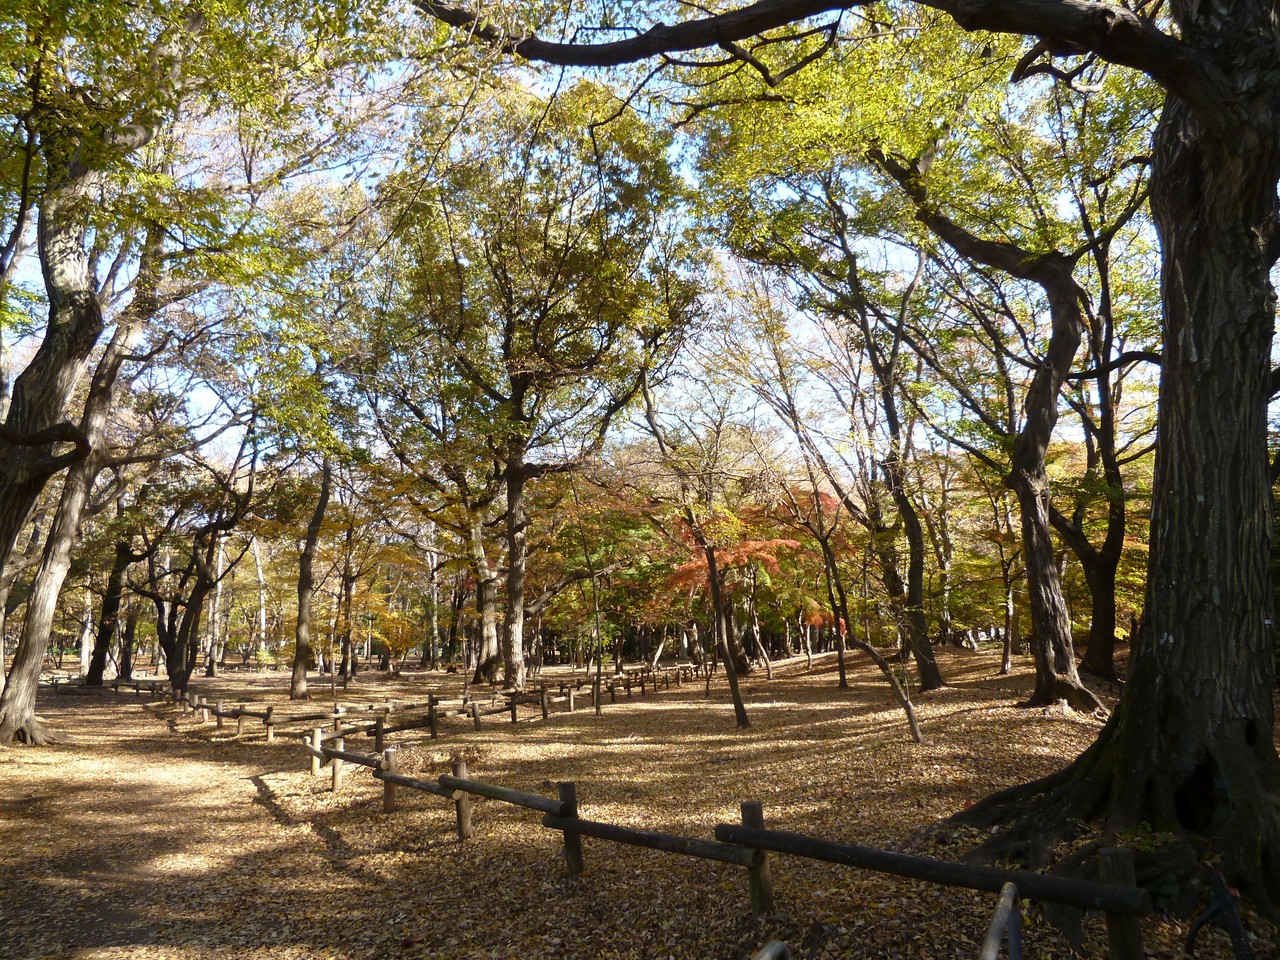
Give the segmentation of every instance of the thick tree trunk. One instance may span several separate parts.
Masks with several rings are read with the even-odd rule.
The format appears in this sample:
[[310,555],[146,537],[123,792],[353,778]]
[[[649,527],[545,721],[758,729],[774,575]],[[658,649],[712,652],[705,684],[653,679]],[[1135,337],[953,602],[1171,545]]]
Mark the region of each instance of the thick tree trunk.
[[1280,905],[1280,765],[1273,742],[1275,624],[1268,568],[1271,546],[1271,493],[1266,439],[1272,335],[1277,308],[1268,275],[1278,253],[1276,184],[1280,177],[1280,47],[1272,3],[1254,1],[1221,8],[1175,6],[1182,35],[1251,93],[1222,104],[1221,115],[1196,117],[1180,100],[1169,98],[1154,141],[1152,206],[1162,245],[1164,340],[1145,614],[1122,700],[1098,741],[1069,768],[1056,776],[988,799],[955,820],[976,825],[1014,822],[986,847],[989,854],[1037,860],[1081,820],[1102,817],[1113,831],[1148,822],[1154,830],[1212,842],[1230,879],[1262,905]]
[[332,465],[326,456],[322,467],[320,488],[317,505],[308,524],[303,549],[299,559],[299,570],[297,586],[298,611],[295,632],[295,648],[290,687],[290,698],[294,700],[307,699],[307,670],[313,651],[311,637],[311,611],[314,588],[314,560],[320,533],[330,496],[332,481]]
[[524,507],[525,472],[521,456],[517,455],[509,462],[506,474],[507,507],[505,520],[508,551],[508,571],[506,587],[506,619],[504,624],[502,649],[504,686],[520,690],[524,690],[526,675],[524,644],[524,609],[527,551],[526,536],[527,520]]
[[[36,573],[12,669],[0,699],[0,745],[7,745],[15,739],[34,744],[44,742],[49,736],[34,713],[37,683],[52,630],[57,601],[70,566],[73,549],[78,541],[80,524],[102,461],[102,454],[94,449],[69,470]],[[103,434],[118,383],[121,366],[137,340],[141,327],[129,318],[121,318],[111,342],[99,363],[87,397],[81,431],[91,444],[96,444]]]
[[128,540],[116,542],[112,567],[108,579],[99,616],[95,642],[89,669],[84,682],[88,686],[102,686],[108,652],[117,632],[120,608],[122,604],[124,580],[128,567],[137,559]]
[[483,544],[483,522],[478,520],[473,524],[471,540],[473,569],[476,577],[476,605],[481,621],[481,630],[474,668],[473,683],[490,683],[496,679],[500,662],[499,657],[500,650],[497,623],[497,575],[489,561]]
[[[48,318],[44,337],[34,357],[14,382],[5,429],[20,437],[29,437],[54,427],[65,417],[70,397],[83,375],[87,361],[104,328],[88,252],[88,212],[94,205],[93,195],[100,184],[100,175],[85,169],[76,160],[61,182],[52,183],[40,205],[38,221],[38,248],[48,301]],[[11,445],[0,440],[0,571],[5,567],[18,536],[49,479],[68,464],[66,456],[54,456],[52,443]]]
[[1157,830],[1170,826],[1215,839],[1230,876],[1262,902],[1280,904],[1280,767],[1273,742],[1274,616],[1268,565],[1271,551],[1271,498],[1267,443],[1267,407],[1276,298],[1268,277],[1278,253],[1276,184],[1280,174],[1280,44],[1273,2],[1235,3],[1229,17],[1206,11],[1198,17],[1197,40],[1231,59],[1237,75],[1251,88],[1262,70],[1270,87],[1242,100],[1236,116],[1218,119],[1226,128],[1214,137],[1174,99],[1166,107],[1156,136],[1152,203],[1163,251],[1164,342],[1145,616],[1110,755],[1119,761],[1110,816],[1116,822],[1150,819]]

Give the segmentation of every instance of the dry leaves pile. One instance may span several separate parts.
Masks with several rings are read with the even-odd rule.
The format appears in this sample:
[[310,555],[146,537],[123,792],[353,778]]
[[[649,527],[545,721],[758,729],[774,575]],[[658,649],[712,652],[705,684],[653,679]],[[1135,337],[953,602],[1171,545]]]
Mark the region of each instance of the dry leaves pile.
[[[0,750],[0,957],[11,960],[42,958],[459,958],[745,958],[772,938],[786,941],[800,958],[976,958],[995,897],[787,857],[771,858],[779,910],[765,920],[752,920],[743,869],[586,839],[584,877],[565,877],[558,833],[540,827],[539,814],[477,799],[473,840],[457,843],[451,802],[404,790],[396,814],[381,813],[381,785],[363,769],[351,770],[341,794],[309,775],[309,760],[295,738],[265,744],[261,725],[250,724],[241,740],[167,704],[146,705],[131,694],[47,697],[40,711],[72,740],[52,748]],[[606,705],[602,718],[582,709],[514,725],[492,717],[478,733],[463,719],[447,719],[436,742],[421,730],[397,735],[402,772],[434,779],[458,756],[467,760],[474,778],[552,796],[560,780],[576,780],[582,817],[708,839],[719,822],[737,822],[741,800],[762,800],[768,825],[830,839],[884,846],[909,842],[923,827],[991,791],[1056,769],[1092,741],[1098,722],[1075,715],[1013,708],[1030,677],[998,677],[995,656],[946,650],[939,654],[950,686],[919,699],[927,743],[915,746],[876,674],[859,665],[848,692],[836,691],[832,659],[819,659],[807,674],[803,657],[745,685],[753,730],[737,732],[722,683],[707,698],[700,684]],[[300,710],[284,697],[288,678],[282,673],[197,681],[193,689],[212,699],[276,704],[277,714]],[[362,676],[342,700],[423,699],[443,678],[407,675],[397,678]],[[1068,957],[1067,945],[1033,906],[1025,929],[1028,957]],[[1176,958],[1186,922],[1150,917],[1143,926],[1150,955]],[[1229,957],[1226,936],[1213,930],[1202,935],[1198,957]],[[1086,922],[1085,956],[1106,956],[1101,920]],[[372,742],[356,736],[346,749],[372,753]]]

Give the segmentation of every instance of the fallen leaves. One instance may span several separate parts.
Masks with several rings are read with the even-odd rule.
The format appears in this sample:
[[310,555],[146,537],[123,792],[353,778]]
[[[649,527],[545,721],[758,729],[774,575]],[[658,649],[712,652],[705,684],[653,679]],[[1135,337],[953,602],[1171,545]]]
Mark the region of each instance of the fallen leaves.
[[[17,960],[46,956],[140,960],[354,958],[458,960],[549,958],[745,958],[770,939],[786,940],[799,958],[973,958],[995,898],[786,856],[770,858],[779,909],[763,921],[750,918],[745,870],[586,838],[584,877],[564,876],[560,833],[541,828],[538,814],[479,798],[474,805],[475,838],[457,843],[452,803],[402,788],[397,813],[381,813],[381,786],[364,770],[350,770],[342,793],[331,794],[328,776],[310,778],[308,759],[295,739],[263,743],[260,728],[239,740],[166,704],[145,708],[129,698],[53,698],[41,708],[76,741],[44,750],[0,751],[0,913],[0,956]],[[394,737],[402,773],[433,779],[460,756],[475,778],[552,796],[557,780],[576,780],[583,817],[709,839],[716,823],[737,821],[741,800],[762,800],[768,825],[834,840],[953,855],[915,840],[921,828],[998,788],[1054,770],[1093,740],[1097,722],[1013,708],[1028,679],[998,677],[996,657],[938,650],[950,687],[922,697],[917,705],[928,741],[913,745],[884,687],[859,665],[850,692],[836,691],[829,658],[805,676],[803,658],[777,667],[775,681],[752,680],[752,732],[736,732],[722,685],[707,699],[700,684],[620,701],[598,718],[588,709],[513,726],[496,718],[476,732],[465,718],[443,722],[441,740],[413,730]],[[201,682],[199,692],[212,699],[284,705],[285,674],[270,674]],[[358,685],[367,701],[424,699],[425,676],[373,680],[365,674]],[[1026,922],[1027,956],[1065,959],[1067,945],[1033,908]],[[1152,956],[1176,957],[1186,924],[1154,917],[1144,927]],[[1218,933],[1205,934],[1197,957],[1227,957],[1230,947]],[[1101,922],[1086,923],[1085,954],[1106,956]],[[372,741],[351,737],[347,749],[372,753]]]

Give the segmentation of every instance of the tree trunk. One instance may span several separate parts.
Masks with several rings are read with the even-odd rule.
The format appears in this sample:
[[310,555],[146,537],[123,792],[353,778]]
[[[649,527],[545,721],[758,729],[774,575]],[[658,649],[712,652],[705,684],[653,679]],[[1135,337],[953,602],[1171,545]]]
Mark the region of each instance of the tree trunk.
[[1001,675],[1011,675],[1018,630],[1018,613],[1016,603],[1016,594],[1013,582],[1006,563],[1002,571],[1004,582],[1004,622]]
[[729,685],[738,729],[747,729],[751,726],[742,697],[738,680],[738,674],[729,645],[731,632],[720,583],[715,547],[709,544],[703,544],[703,550],[707,560],[710,590],[715,621],[715,633],[719,648],[724,660],[725,670]]
[[90,666],[84,682],[88,686],[102,686],[108,651],[116,635],[123,595],[124,578],[129,566],[137,559],[128,540],[116,542],[113,561],[102,603]]
[[136,633],[137,620],[138,616],[135,603],[130,602],[125,617],[124,627],[120,634],[119,678],[123,680],[133,680],[133,651]]
[[976,824],[1015,821],[986,847],[991,855],[1039,859],[1079,821],[1102,816],[1113,831],[1148,822],[1154,830],[1213,842],[1228,878],[1261,905],[1280,905],[1280,764],[1272,741],[1275,628],[1268,568],[1271,546],[1271,491],[1266,440],[1271,348],[1277,306],[1268,276],[1277,256],[1276,187],[1280,172],[1280,86],[1274,3],[1235,3],[1227,15],[1216,8],[1175,5],[1181,35],[1228,75],[1231,88],[1250,92],[1223,102],[1221,116],[1194,116],[1183,102],[1170,96],[1156,132],[1153,160],[1152,208],[1162,247],[1163,353],[1145,612],[1123,697],[1099,740],[1065,772],[988,799],[956,820]]
[[476,606],[481,619],[481,632],[475,658],[473,683],[489,683],[496,679],[499,662],[499,642],[497,624],[497,575],[490,564],[483,544],[483,522],[477,519],[473,525],[471,538],[473,566],[477,581],[476,590]]
[[[63,179],[52,182],[39,206],[37,243],[48,302],[48,319],[44,338],[32,360],[14,382],[5,429],[20,437],[30,437],[54,427],[65,417],[70,397],[83,376],[86,362],[104,328],[88,251],[88,211],[96,206],[94,196],[101,182],[101,175],[83,168],[79,162],[64,157]],[[18,536],[49,479],[68,464],[67,456],[54,456],[52,443],[14,445],[0,441],[0,571],[5,567]],[[57,159],[51,159],[51,177],[57,170]]]
[[295,633],[295,648],[290,687],[290,699],[295,700],[308,699],[307,682],[308,665],[313,653],[311,634],[311,611],[314,588],[314,560],[320,533],[330,496],[332,481],[332,465],[327,455],[323,461],[317,505],[308,524],[303,550],[299,559],[299,570],[297,586],[298,612]]
[[1032,648],[1036,669],[1035,690],[1023,706],[1045,706],[1058,701],[1056,678],[1062,674],[1072,686],[1080,686],[1071,639],[1071,625],[1062,593],[1048,518],[1048,485],[1043,473],[1017,472],[1009,478],[1020,503],[1024,560],[1032,620]]
[[1087,557],[1077,554],[1091,593],[1091,623],[1088,644],[1080,666],[1095,676],[1110,680],[1115,680],[1116,611],[1115,582],[1120,557],[1095,556]]
[[216,677],[222,654],[222,623],[221,619],[222,579],[224,560],[224,551],[221,537],[215,534],[216,570],[213,602],[208,620],[207,647],[205,670],[205,677]]
[[[908,575],[905,597],[905,619],[908,643],[915,658],[922,692],[941,688],[944,683],[935,658],[929,636],[924,606],[924,566],[925,546],[923,532],[917,510],[903,488],[904,479],[898,475],[889,485],[908,540]],[[889,474],[901,473],[901,466],[896,466]]]
[[1164,340],[1147,589],[1142,633],[1112,736],[1101,739],[1099,762],[1115,761],[1111,820],[1121,824],[1149,819],[1157,830],[1173,827],[1216,840],[1229,875],[1262,903],[1280,904],[1280,768],[1273,741],[1274,617],[1268,567],[1271,547],[1271,500],[1267,440],[1267,405],[1276,299],[1268,277],[1277,255],[1276,186],[1280,173],[1280,81],[1275,71],[1278,42],[1274,3],[1235,3],[1229,17],[1206,11],[1197,18],[1198,40],[1231,59],[1241,86],[1251,88],[1262,70],[1269,88],[1241,101],[1235,116],[1219,120],[1231,130],[1215,138],[1175,99],[1168,102],[1155,139],[1152,206],[1163,249]]
[[524,509],[525,473],[521,455],[515,455],[508,464],[506,475],[507,504],[505,521],[508,550],[508,571],[506,587],[506,617],[503,633],[503,678],[505,686],[519,690],[525,688],[526,672],[524,649],[524,605],[527,555],[526,534],[527,520]]
[[81,431],[91,444],[91,452],[73,465],[64,482],[62,492],[35,577],[12,668],[0,699],[0,745],[7,745],[15,739],[34,744],[45,742],[49,736],[34,713],[37,683],[52,630],[57,601],[70,566],[73,549],[78,541],[80,524],[104,456],[95,448],[105,429],[124,360],[136,344],[141,328],[134,317],[124,316],[118,321],[116,331],[96,370],[85,405]]

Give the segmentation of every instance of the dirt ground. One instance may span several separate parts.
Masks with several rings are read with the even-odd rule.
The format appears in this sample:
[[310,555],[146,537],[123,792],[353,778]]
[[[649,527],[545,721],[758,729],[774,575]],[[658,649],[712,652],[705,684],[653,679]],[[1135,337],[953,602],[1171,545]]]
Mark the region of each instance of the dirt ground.
[[[249,723],[243,736],[132,693],[46,695],[38,709],[68,740],[52,747],[0,750],[0,960],[48,958],[236,958],[418,958],[512,960],[528,958],[746,958],[771,939],[787,941],[799,958],[976,958],[996,897],[783,856],[770,858],[779,909],[765,919],[752,920],[743,868],[585,839],[585,875],[565,877],[559,833],[541,827],[537,813],[478,799],[473,840],[457,842],[451,802],[403,790],[398,812],[381,812],[381,784],[357,768],[335,796],[327,776],[313,779],[299,739],[281,736],[267,745],[261,724]],[[950,686],[917,699],[927,742],[915,746],[874,669],[858,664],[849,691],[836,690],[833,659],[795,660],[745,683],[752,730],[736,731],[724,683],[674,688],[569,714],[559,705],[545,724],[534,707],[515,725],[494,716],[477,732],[464,719],[447,719],[436,742],[419,730],[393,736],[403,772],[432,779],[464,757],[474,778],[554,796],[556,781],[576,780],[582,817],[709,839],[717,823],[738,821],[741,801],[760,800],[769,826],[833,840],[920,850],[920,830],[991,791],[1056,769],[1092,741],[1099,721],[1054,710],[1017,710],[1012,704],[1030,688],[1029,662],[1013,677],[999,677],[997,655],[946,650],[939,657]],[[274,704],[287,714],[285,673],[196,680],[192,689],[212,699]],[[338,695],[340,700],[422,699],[458,678],[423,674],[367,675]],[[1070,957],[1067,943],[1031,905],[1025,931],[1027,957]],[[1176,958],[1186,922],[1153,916],[1143,922],[1149,956]],[[1212,929],[1203,934],[1196,957],[1229,957],[1226,936]],[[1106,956],[1102,922],[1086,920],[1083,956]],[[371,754],[371,741],[352,737],[346,749]],[[330,688],[313,683],[314,705],[329,702]],[[1257,955],[1272,955],[1271,941],[1258,932]]]

